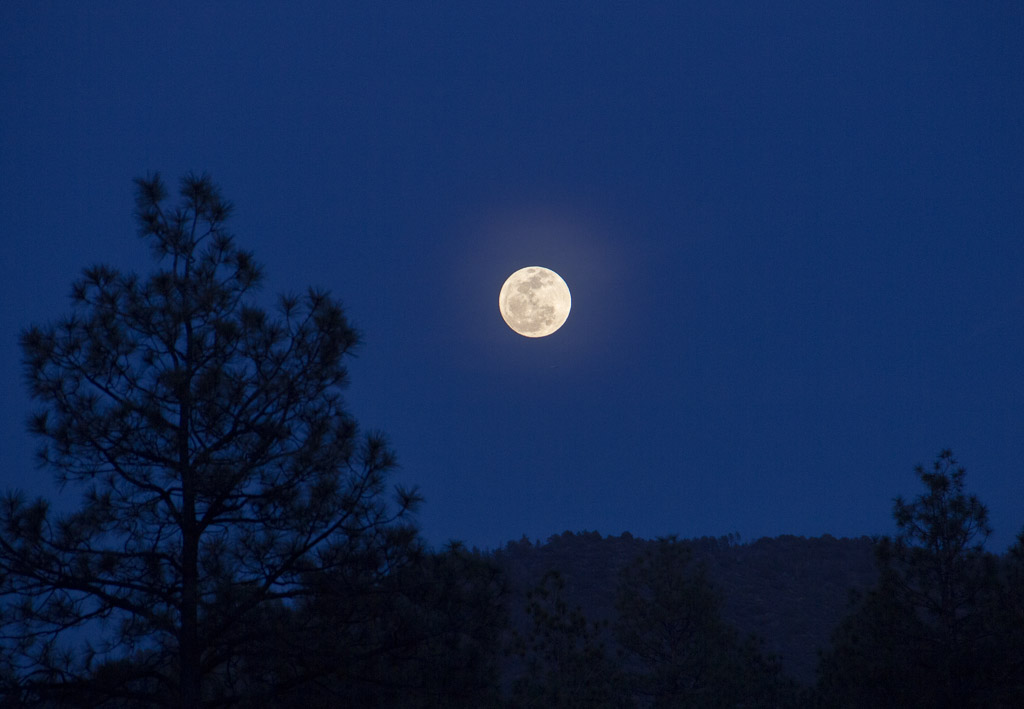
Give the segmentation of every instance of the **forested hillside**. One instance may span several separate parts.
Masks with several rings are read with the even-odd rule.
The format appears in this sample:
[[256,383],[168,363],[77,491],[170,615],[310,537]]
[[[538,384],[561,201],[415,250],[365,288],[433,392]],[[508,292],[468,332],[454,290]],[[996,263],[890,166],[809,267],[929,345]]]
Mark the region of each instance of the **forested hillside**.
[[[830,535],[808,538],[786,535],[742,544],[736,536],[685,540],[693,552],[695,561],[705,566],[709,580],[724,598],[722,617],[743,633],[762,637],[766,651],[778,655],[787,674],[804,684],[813,684],[818,658],[817,651],[828,646],[831,634],[848,609],[850,589],[864,590],[872,586],[878,578],[870,537],[836,538]],[[615,596],[621,570],[649,547],[652,542],[628,534],[604,537],[596,532],[565,532],[539,544],[524,538],[491,554],[510,580],[513,623],[521,628],[526,621],[524,610],[526,592],[537,585],[548,570],[558,570],[565,581],[565,597],[570,605],[578,604],[590,621],[613,621]]]

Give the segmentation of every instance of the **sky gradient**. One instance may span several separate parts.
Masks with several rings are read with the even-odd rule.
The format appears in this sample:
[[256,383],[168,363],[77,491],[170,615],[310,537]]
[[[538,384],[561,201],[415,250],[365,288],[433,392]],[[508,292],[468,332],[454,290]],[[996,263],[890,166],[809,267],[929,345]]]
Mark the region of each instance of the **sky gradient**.
[[[320,285],[341,299],[364,341],[350,367],[349,407],[363,427],[387,432],[403,466],[395,481],[419,485],[427,500],[418,518],[428,541],[459,539],[483,548],[572,530],[645,536],[891,534],[892,497],[920,492],[912,468],[950,447],[968,470],[967,485],[990,507],[994,550],[1004,549],[1024,524],[1024,5],[1019,2],[690,2],[596,2],[292,3],[3,3],[0,7],[0,321],[0,485],[47,493],[50,472],[34,468],[17,338],[21,328],[68,314],[70,284],[94,262],[147,274],[155,265],[134,232],[132,178],[158,170],[172,185],[189,170],[209,173],[236,207],[230,230],[267,268],[263,297]],[[530,264],[558,271],[572,291],[572,314],[558,333],[538,340],[515,335],[497,312],[497,293],[508,274]]]

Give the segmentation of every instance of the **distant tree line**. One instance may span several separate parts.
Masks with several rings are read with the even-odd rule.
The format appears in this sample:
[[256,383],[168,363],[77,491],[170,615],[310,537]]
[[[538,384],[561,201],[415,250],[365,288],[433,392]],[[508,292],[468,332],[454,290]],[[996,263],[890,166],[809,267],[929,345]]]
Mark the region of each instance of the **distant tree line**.
[[[338,302],[322,291],[281,298],[272,312],[254,303],[263,271],[225,229],[231,207],[208,177],[190,175],[182,181],[179,204],[170,207],[160,176],[137,180],[137,220],[161,267],[146,279],[103,266],[90,267],[72,289],[73,313],[60,322],[25,329],[21,339],[28,385],[39,407],[30,420],[42,457],[62,484],[83,494],[77,510],[54,513],[49,502],[11,490],[0,501],[0,705],[7,707],[411,707],[1017,707],[1024,701],[1024,532],[1007,555],[995,556],[983,548],[990,531],[985,505],[965,491],[965,473],[948,450],[918,475],[925,492],[895,503],[896,536],[875,540],[876,572],[852,600],[820,655],[816,683],[797,682],[765,643],[724,619],[728,598],[711,577],[700,545],[670,537],[647,542],[623,535],[614,546],[586,534],[577,540],[600,556],[601,583],[570,578],[568,564],[553,564],[521,595],[515,562],[540,551],[527,541],[488,555],[455,543],[436,551],[423,543],[412,517],[421,500],[415,490],[387,487],[395,458],[381,434],[362,434],[342,404],[346,358],[359,341]],[[614,599],[598,613],[584,611],[580,593],[611,593]],[[740,553],[732,538],[710,544],[725,554]]]

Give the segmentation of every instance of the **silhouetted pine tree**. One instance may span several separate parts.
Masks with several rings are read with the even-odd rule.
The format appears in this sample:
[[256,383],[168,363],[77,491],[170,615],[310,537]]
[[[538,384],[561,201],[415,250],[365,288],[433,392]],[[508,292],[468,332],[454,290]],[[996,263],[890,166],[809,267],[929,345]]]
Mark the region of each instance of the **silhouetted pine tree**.
[[690,548],[673,537],[658,539],[652,547],[622,572],[617,598],[618,617],[614,632],[624,651],[630,689],[641,705],[659,708],[682,707],[732,707],[741,706],[778,707],[793,706],[797,700],[796,684],[784,677],[778,662],[763,655],[759,642],[751,638],[745,641],[721,617],[722,599],[707,580],[702,569],[694,567]]
[[[380,435],[360,436],[340,396],[347,378],[344,360],[358,340],[338,302],[320,290],[281,298],[274,315],[250,301],[262,271],[224,229],[231,208],[207,177],[185,177],[178,207],[167,206],[164,183],[157,177],[138,180],[137,219],[162,268],[146,279],[103,266],[90,267],[72,289],[73,314],[54,325],[28,328],[21,337],[28,383],[40,407],[30,429],[44,440],[42,460],[57,471],[59,482],[84,492],[78,511],[54,515],[45,500],[30,501],[20,492],[8,493],[0,505],[3,702],[57,701],[61,706],[96,705],[109,697],[122,697],[120,705],[193,707],[244,701],[250,677],[242,650],[286,617],[288,606],[310,595],[320,575],[351,579],[362,597],[419,552],[416,533],[404,520],[419,500],[415,493],[399,489],[395,509],[386,500],[386,478],[395,458]],[[375,607],[354,603],[353,613],[375,613]]]
[[565,709],[606,709],[634,706],[627,694],[619,667],[608,655],[602,638],[603,624],[596,625],[589,622],[579,607],[571,608],[564,597],[564,581],[559,571],[549,571],[527,596],[527,611],[532,627],[526,637],[516,637],[514,650],[522,660],[522,671],[513,683],[509,705],[513,707]]
[[[500,705],[498,662],[506,619],[504,578],[490,561],[455,544],[437,553],[427,553],[395,572],[380,586],[353,583],[350,573],[321,574],[315,594],[298,606],[251,651],[252,664],[248,667],[255,682],[265,682],[273,700],[259,705],[279,709],[325,709],[342,706],[377,707],[461,707],[481,709]],[[292,662],[284,665],[279,658],[281,648],[287,648]],[[315,684],[295,681],[304,676],[318,677]]]
[[912,502],[897,497],[893,510],[898,530],[895,540],[881,539],[876,547],[881,578],[877,588],[855,599],[855,610],[837,629],[831,650],[823,654],[819,682],[821,701],[828,707],[980,707],[1003,706],[997,678],[1004,640],[993,621],[992,609],[1000,605],[995,558],[983,551],[990,532],[987,511],[976,496],[964,493],[965,471],[945,449],[929,471],[918,465],[916,473],[927,490]]

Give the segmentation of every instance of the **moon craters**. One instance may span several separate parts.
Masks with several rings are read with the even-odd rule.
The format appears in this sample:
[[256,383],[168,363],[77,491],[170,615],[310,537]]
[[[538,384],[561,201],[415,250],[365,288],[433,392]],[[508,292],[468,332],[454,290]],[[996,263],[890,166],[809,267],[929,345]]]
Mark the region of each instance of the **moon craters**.
[[559,329],[567,319],[571,305],[570,293],[563,279],[555,272],[543,267],[532,266],[517,270],[507,279],[499,295],[499,309],[506,323],[516,332],[527,337],[541,337],[549,335]]

